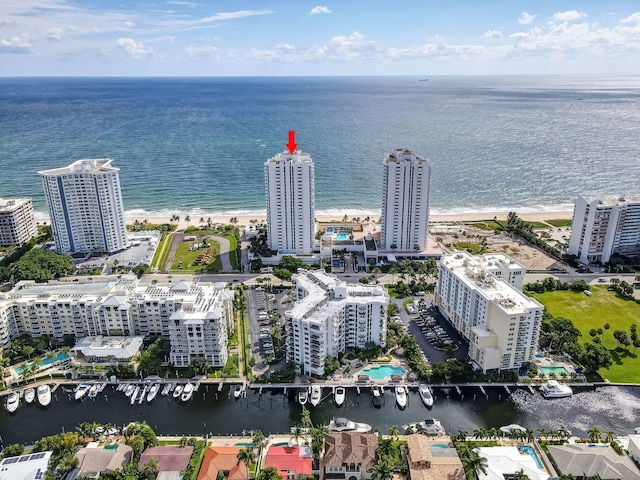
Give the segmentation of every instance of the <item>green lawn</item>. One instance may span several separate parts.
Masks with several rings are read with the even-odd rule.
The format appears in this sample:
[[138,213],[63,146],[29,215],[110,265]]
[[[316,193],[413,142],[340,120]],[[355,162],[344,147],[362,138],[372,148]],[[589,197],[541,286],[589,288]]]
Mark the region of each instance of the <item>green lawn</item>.
[[[197,257],[207,249],[200,249],[193,251],[188,250],[193,244],[195,242],[181,242],[178,248],[170,270],[198,271],[204,269],[207,265],[193,265],[193,263]],[[214,254],[212,257],[212,261],[216,260],[220,247],[219,243],[213,240],[207,240],[210,245],[210,248]],[[182,261],[182,268],[179,270],[179,266]]]
[[491,231],[495,230],[497,228],[501,228],[501,226],[493,220],[484,220],[486,221],[470,222],[465,222],[465,225],[473,226],[474,227],[482,230]]
[[556,227],[569,227],[573,224],[571,219],[552,219],[550,220],[545,220],[545,222]]
[[529,225],[534,229],[549,229],[550,227],[546,223],[534,221],[527,221],[523,223],[525,223]]
[[602,338],[603,343],[610,351],[614,361],[612,367],[608,370],[601,370],[600,374],[611,382],[634,383],[640,383],[640,352],[634,354],[634,348],[630,346],[628,351],[623,348],[616,349],[617,342],[613,336],[614,330],[626,330],[628,333],[631,323],[640,323],[640,306],[631,300],[625,300],[616,296],[615,292],[609,292],[605,286],[591,287],[592,296],[590,297],[581,292],[563,291],[547,292],[543,294],[533,294],[531,295],[545,305],[550,314],[571,319],[576,327],[582,332],[581,343],[592,341],[588,330],[602,328],[605,323],[609,323],[612,328],[604,331]]

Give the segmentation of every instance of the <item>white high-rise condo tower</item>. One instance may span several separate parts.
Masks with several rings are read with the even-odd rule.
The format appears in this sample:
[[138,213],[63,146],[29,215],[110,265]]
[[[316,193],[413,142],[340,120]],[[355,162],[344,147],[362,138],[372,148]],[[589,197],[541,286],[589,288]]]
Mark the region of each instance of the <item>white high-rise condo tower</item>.
[[637,254],[640,250],[640,196],[626,197],[598,197],[588,200],[579,195],[575,203],[571,235],[569,243],[568,253],[579,257],[580,261],[584,263],[597,262],[607,263],[613,254],[628,255]]
[[297,150],[292,153],[286,151],[277,155],[265,162],[264,167],[267,216],[267,235],[270,248],[284,254],[311,254],[314,244],[315,220],[314,164],[309,154]]
[[38,172],[42,177],[44,190],[49,212],[56,250],[60,253],[116,252],[127,248],[127,238],[123,204],[120,190],[119,169],[111,166],[112,159],[85,159],[77,161],[66,167]]
[[0,246],[19,245],[26,242],[36,235],[37,229],[34,217],[32,202],[30,198],[0,198]]
[[381,222],[381,247],[388,250],[409,251],[422,251],[427,247],[428,237],[429,199],[430,177],[430,163],[426,160],[405,149],[397,149],[387,155],[384,161],[383,200]]

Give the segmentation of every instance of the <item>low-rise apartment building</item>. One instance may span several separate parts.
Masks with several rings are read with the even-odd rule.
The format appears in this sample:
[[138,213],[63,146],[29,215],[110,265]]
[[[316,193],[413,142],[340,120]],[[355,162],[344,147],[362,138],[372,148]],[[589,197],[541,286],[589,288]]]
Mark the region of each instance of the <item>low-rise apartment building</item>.
[[469,343],[469,356],[482,371],[494,370],[511,370],[519,368],[523,363],[533,361],[538,342],[544,307],[537,301],[524,295],[521,291],[524,268],[505,254],[491,254],[475,257],[465,252],[456,252],[442,257],[438,263],[439,275],[435,291],[435,302],[442,314]]
[[348,284],[321,270],[302,271],[292,277],[292,294],[295,301],[293,308],[285,313],[286,323],[286,342],[287,360],[303,366],[305,374],[323,375],[326,356],[336,357],[347,348],[364,348],[370,343],[384,346],[386,342],[386,313],[390,298],[384,287],[377,285]]

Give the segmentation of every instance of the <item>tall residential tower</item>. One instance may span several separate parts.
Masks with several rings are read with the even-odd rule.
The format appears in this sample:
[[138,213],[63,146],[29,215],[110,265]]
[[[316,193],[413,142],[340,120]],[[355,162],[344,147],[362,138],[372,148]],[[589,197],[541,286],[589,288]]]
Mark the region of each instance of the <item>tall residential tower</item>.
[[267,231],[269,247],[283,254],[311,254],[314,245],[315,219],[314,164],[309,154],[297,150],[292,153],[286,151],[277,155],[265,162],[264,167],[267,216]]
[[30,198],[0,198],[0,246],[19,245],[26,242],[36,235],[37,229],[34,217],[32,202]]
[[381,247],[388,250],[411,251],[422,251],[427,247],[428,239],[429,198],[430,176],[430,163],[426,160],[405,149],[398,149],[387,155],[384,161],[383,194],[383,200],[381,222]]
[[127,238],[123,204],[120,190],[119,169],[111,166],[112,159],[85,159],[77,161],[66,167],[38,172],[42,177],[45,196],[47,202],[56,249],[61,254],[99,252],[112,253],[127,248]]

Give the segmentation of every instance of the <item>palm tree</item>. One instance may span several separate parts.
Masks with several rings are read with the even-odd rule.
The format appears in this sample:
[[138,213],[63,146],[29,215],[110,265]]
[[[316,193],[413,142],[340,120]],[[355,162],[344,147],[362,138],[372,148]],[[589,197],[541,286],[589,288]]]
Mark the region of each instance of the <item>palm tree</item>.
[[389,428],[388,435],[392,437],[396,440],[398,440],[399,434],[399,430],[397,426],[395,425],[394,425]]
[[536,430],[538,432],[540,440],[543,437],[547,438],[547,433],[546,429],[542,428],[540,428]]
[[301,425],[297,424],[293,428],[292,427],[290,440],[295,440],[297,445],[299,445],[299,440],[305,436],[305,431]]
[[379,460],[383,460],[390,457],[392,453],[394,448],[392,439],[388,438],[379,439],[377,452]]
[[595,443],[599,443],[601,439],[601,432],[599,428],[597,427],[590,427],[587,432],[588,433],[590,442]]
[[574,475],[570,474],[561,474],[559,478],[559,480],[575,480],[575,479]]
[[560,438],[565,439],[570,437],[570,433],[566,428],[565,426],[561,426],[558,430],[558,435],[559,433]]
[[534,440],[534,433],[532,430],[528,429],[527,429],[523,432],[522,438],[528,443],[532,443]]
[[606,433],[605,431],[605,443],[610,443],[614,440],[615,436],[615,432],[611,431],[607,431]]
[[330,433],[326,425],[320,425],[311,429],[311,442],[312,452],[314,464],[318,465],[320,456],[324,447],[324,439],[326,435]]
[[452,439],[455,443],[461,442],[465,442],[467,438],[468,434],[466,431],[460,430],[459,430]]
[[393,477],[393,471],[391,466],[386,458],[380,460],[374,464],[371,470],[371,480],[391,480]]
[[479,455],[476,449],[471,449],[468,456],[465,460],[461,460],[463,464],[463,467],[467,480],[478,480],[480,472],[481,473],[486,476],[487,472],[488,463],[486,458]]
[[155,459],[151,459],[151,460],[142,466],[139,470],[141,476],[141,480],[155,480],[159,472],[158,463]]
[[244,463],[247,470],[247,478],[250,478],[249,471],[249,467],[256,462],[256,457],[255,453],[252,448],[244,448],[238,452],[237,457],[237,465]]
[[478,429],[474,430],[473,435],[475,438],[479,439],[483,439],[487,437],[487,429],[484,427],[479,427]]
[[414,427],[410,425],[405,430],[404,435],[410,435],[416,433]]
[[523,469],[520,469],[520,470],[516,472],[512,478],[514,480],[530,480],[530,477],[529,477],[525,474]]
[[497,427],[493,427],[489,429],[487,433],[491,439],[501,437],[501,432]]

